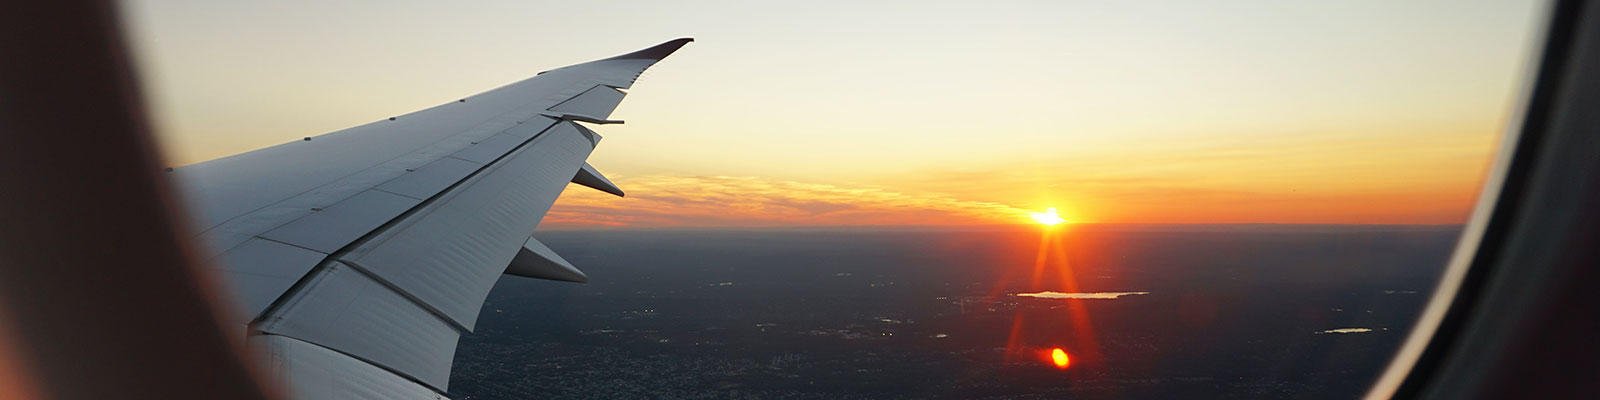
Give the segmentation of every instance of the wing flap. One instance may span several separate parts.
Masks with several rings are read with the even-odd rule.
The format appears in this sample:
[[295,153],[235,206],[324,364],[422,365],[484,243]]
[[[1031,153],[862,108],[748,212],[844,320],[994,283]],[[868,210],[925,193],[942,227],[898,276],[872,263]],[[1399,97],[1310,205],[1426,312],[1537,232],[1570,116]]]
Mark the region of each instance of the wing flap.
[[442,391],[446,390],[450,369],[459,332],[433,314],[359,270],[343,263],[334,262],[317,270],[300,295],[286,303],[257,326],[260,332],[289,337],[321,346],[382,367]]
[[292,398],[306,400],[385,399],[420,399],[437,400],[446,398],[436,391],[373,365],[326,348],[292,338],[276,335],[255,335],[248,340],[248,345],[267,362],[272,378],[291,390]]
[[485,296],[565,186],[593,149],[593,145],[570,121],[553,127],[510,156],[480,173],[367,242],[357,246],[341,258],[358,264],[467,329],[473,327]]

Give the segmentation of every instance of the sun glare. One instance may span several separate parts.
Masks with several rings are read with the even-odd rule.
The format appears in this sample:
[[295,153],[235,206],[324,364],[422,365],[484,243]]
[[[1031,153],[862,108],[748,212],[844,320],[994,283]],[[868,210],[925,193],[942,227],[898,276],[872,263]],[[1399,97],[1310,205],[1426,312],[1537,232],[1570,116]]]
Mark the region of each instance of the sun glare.
[[1057,368],[1064,369],[1070,365],[1070,358],[1064,350],[1060,348],[1056,348],[1051,351],[1051,360]]
[[1044,225],[1051,226],[1066,222],[1066,220],[1062,219],[1056,209],[1052,207],[1041,213],[1033,213],[1029,215],[1039,223]]

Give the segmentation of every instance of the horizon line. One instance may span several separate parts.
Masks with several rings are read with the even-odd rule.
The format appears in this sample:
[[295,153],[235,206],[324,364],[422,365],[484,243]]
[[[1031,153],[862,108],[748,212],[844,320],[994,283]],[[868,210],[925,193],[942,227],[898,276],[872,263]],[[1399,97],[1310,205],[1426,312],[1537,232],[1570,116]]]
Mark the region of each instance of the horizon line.
[[1203,229],[1248,230],[1268,231],[1283,230],[1315,231],[1320,230],[1433,230],[1459,229],[1467,223],[1437,224],[1410,224],[1340,223],[1272,223],[1251,222],[1247,223],[1074,223],[1047,227],[1034,224],[982,224],[960,225],[764,225],[730,226],[565,226],[536,229],[536,232],[581,231],[658,231],[681,230],[704,231],[919,231],[942,230],[956,231],[1033,230],[1071,230],[1075,228],[1112,228],[1162,230]]

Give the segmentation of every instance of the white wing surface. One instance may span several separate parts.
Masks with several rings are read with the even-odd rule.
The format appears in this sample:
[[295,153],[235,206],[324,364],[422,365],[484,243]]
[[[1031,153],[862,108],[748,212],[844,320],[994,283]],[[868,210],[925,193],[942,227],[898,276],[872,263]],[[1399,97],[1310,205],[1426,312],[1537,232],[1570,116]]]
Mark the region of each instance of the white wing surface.
[[424,110],[260,150],[171,170],[182,186],[216,271],[233,291],[233,321],[268,363],[268,370],[299,398],[443,398],[459,334],[472,331],[485,296],[502,274],[582,282],[588,277],[529,235],[570,181],[621,196],[623,192],[585,161],[601,137],[581,123],[606,124],[628,88],[645,69],[692,40],[680,39],[624,55],[544,72],[532,78]]

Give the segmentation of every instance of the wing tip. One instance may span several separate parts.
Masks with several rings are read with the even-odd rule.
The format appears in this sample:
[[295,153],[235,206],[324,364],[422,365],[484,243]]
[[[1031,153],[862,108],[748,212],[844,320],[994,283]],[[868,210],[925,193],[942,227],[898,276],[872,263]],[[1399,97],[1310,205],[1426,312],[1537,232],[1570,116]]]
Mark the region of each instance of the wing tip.
[[622,55],[609,58],[613,60],[628,59],[650,59],[659,60],[664,58],[673,53],[688,43],[695,39],[686,37],[668,41],[645,49]]

